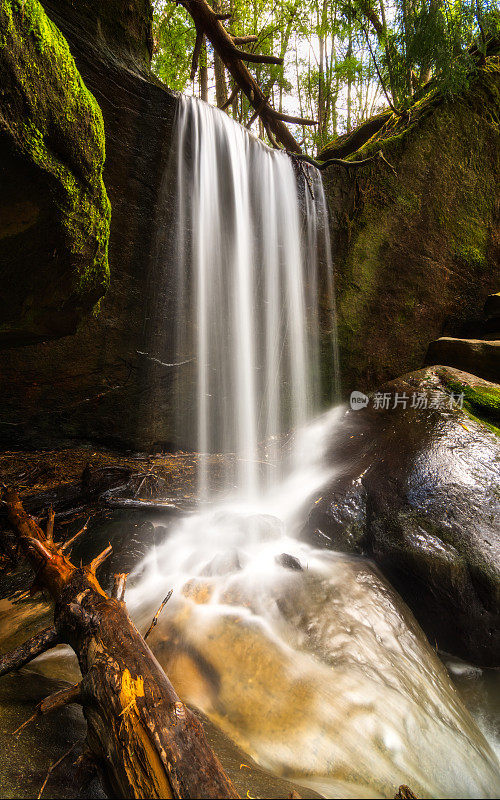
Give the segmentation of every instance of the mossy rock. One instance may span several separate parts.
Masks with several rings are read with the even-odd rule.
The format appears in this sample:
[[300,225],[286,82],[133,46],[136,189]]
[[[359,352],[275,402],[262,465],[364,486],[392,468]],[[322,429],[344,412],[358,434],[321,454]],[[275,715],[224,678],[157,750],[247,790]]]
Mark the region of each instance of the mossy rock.
[[384,381],[422,366],[429,342],[442,336],[465,338],[487,338],[482,315],[485,298],[500,286],[500,221],[496,204],[497,188],[500,182],[500,58],[493,56],[474,74],[467,89],[454,98],[444,97],[435,89],[414,104],[405,118],[390,116],[381,129],[349,158],[358,160],[382,150],[395,172],[377,160],[361,169],[331,168],[326,175],[326,189],[331,208],[341,367],[345,395],[356,389],[368,391]]
[[82,317],[90,313],[107,288],[109,277],[108,254],[110,207],[102,177],[105,153],[103,120],[98,104],[83,82],[64,37],[46,15],[38,0],[0,0],[0,82],[3,90],[0,106],[0,205],[1,209],[0,240],[2,290],[0,304],[0,343],[8,346],[61,336],[74,332]]
[[51,0],[42,0],[42,4],[48,15],[62,27],[64,22],[70,20],[74,31],[76,26],[79,35],[83,35],[107,57],[115,60],[135,70],[150,74],[150,65],[153,49],[152,25],[153,21],[153,9],[151,0],[104,0]]

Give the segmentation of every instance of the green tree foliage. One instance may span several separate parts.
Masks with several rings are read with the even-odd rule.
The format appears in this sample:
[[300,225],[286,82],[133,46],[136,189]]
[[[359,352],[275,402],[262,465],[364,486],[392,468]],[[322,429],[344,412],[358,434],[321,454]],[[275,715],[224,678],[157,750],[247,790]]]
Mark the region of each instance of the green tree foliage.
[[[284,66],[250,64],[249,68],[274,107],[281,111],[317,120],[317,126],[296,128],[293,132],[308,153],[317,152],[336,135],[349,130],[389,104],[403,110],[430,79],[437,81],[446,93],[462,90],[477,61],[471,51],[484,49],[487,39],[500,36],[500,18],[497,0],[273,0],[208,0],[216,12],[231,12],[231,19],[225,24],[233,35],[259,37],[251,46],[256,52],[283,56]],[[204,97],[214,104],[223,105],[234,89],[230,76],[208,42],[204,44],[195,81],[190,81],[191,59],[195,41],[194,25],[188,14],[172,0],[155,0],[155,53],[153,65],[156,72],[171,88]],[[226,111],[244,125],[254,112],[245,96],[237,95]],[[257,134],[265,138],[260,121],[252,123]]]

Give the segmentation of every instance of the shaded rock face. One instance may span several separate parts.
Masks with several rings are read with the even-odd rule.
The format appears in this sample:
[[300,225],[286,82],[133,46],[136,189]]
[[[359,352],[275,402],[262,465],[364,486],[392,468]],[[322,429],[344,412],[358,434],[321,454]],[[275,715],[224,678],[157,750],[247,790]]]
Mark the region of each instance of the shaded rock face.
[[2,92],[0,108],[0,276],[2,288],[0,295],[0,346],[12,346],[74,333],[78,323],[93,307],[106,290],[108,283],[109,204],[102,178],[104,155],[104,128],[100,109],[83,82],[63,36],[45,14],[38,0],[19,3],[14,0],[1,0],[0,5],[0,26],[2,33],[0,52],[0,81]]
[[425,358],[426,364],[441,364],[451,366],[467,372],[472,372],[483,378],[491,381],[500,380],[500,340],[490,341],[471,339],[459,339],[448,337],[442,337],[430,344]]
[[369,391],[383,382],[422,366],[428,344],[441,336],[476,338],[490,338],[483,329],[482,310],[487,295],[500,289],[500,209],[497,198],[500,179],[500,60],[493,55],[464,95],[448,102],[433,92],[414,106],[410,120],[391,118],[373,138],[353,155],[358,160],[381,149],[396,171],[396,176],[379,161],[355,171],[334,166],[325,172],[325,186],[331,209],[332,246],[334,255],[341,370],[344,395],[348,396],[352,390]]
[[[437,367],[409,374],[380,388],[381,393],[391,394],[390,410],[375,410],[373,400],[365,409],[348,412],[331,448],[330,457],[337,468],[335,479],[322,491],[309,516],[304,535],[317,544],[348,552],[364,553],[372,557],[411,608],[433,645],[483,666],[499,666],[500,645],[500,543],[498,533],[500,514],[500,439],[493,423],[500,421],[500,387],[450,368]],[[464,410],[449,408],[445,393],[464,393]],[[428,409],[409,408],[413,392],[427,397]],[[409,397],[408,408],[393,408],[396,391]],[[446,407],[430,408],[437,400]]]
[[72,0],[44,0],[43,4],[51,18],[58,18],[62,26],[67,28],[65,35],[68,39],[93,41],[103,57],[120,62],[135,70],[143,71],[148,77],[153,47],[152,26],[153,12],[151,0],[108,0],[101,2],[94,0],[81,0],[77,3]]
[[[145,357],[136,352],[145,350],[151,296],[167,309],[171,287],[156,286],[155,235],[163,221],[155,215],[169,156],[177,99],[147,71],[151,28],[151,4],[139,0],[117,7],[118,3],[80,2],[46,1],[42,5],[66,38],[79,71],[102,110],[106,140],[105,183],[112,209],[109,249],[110,285],[97,314],[88,313],[73,336],[3,351],[0,389],[3,399],[0,438],[6,444],[47,445],[75,438],[97,440],[117,446],[145,448],[169,441],[166,415],[158,414],[160,428],[153,430],[148,421],[152,412],[151,379]],[[53,234],[49,226],[40,220],[45,240]],[[164,373],[156,377],[162,390]],[[18,183],[24,183],[23,174],[18,175]]]

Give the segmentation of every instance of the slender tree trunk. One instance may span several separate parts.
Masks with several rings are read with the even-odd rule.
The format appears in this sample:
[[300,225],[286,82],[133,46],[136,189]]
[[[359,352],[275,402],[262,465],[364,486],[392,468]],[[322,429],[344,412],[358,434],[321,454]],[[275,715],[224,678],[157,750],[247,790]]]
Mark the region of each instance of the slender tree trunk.
[[384,0],[380,0],[380,7],[382,24],[382,28],[376,29],[377,35],[379,39],[379,43],[384,47],[386,57],[390,91],[394,105],[397,106],[399,101],[392,63],[392,56],[389,45],[387,41],[387,23],[384,2]]
[[[352,127],[352,80],[351,67],[349,66],[347,86],[347,132],[350,132]],[[352,58],[352,26],[349,22],[349,34],[347,56],[350,62]]]
[[[420,84],[424,85],[431,79],[432,75],[432,63],[430,58],[427,58],[421,65],[419,80]],[[439,10],[442,5],[443,0],[430,0],[429,7],[429,16],[435,18]]]
[[200,57],[199,72],[200,97],[203,101],[208,102],[208,63],[206,43],[206,40],[204,36]]
[[410,35],[410,27],[411,23],[410,18],[411,13],[410,6],[410,0],[401,0],[402,7],[403,29],[404,52],[405,68],[405,80],[407,96],[409,97],[413,94],[412,77],[412,66],[409,53]]
[[[228,97],[225,68],[224,64],[218,53],[214,50],[214,73],[215,81],[216,103],[219,108],[223,107],[227,101]],[[215,12],[218,13],[223,9],[220,0],[213,0],[213,7]]]

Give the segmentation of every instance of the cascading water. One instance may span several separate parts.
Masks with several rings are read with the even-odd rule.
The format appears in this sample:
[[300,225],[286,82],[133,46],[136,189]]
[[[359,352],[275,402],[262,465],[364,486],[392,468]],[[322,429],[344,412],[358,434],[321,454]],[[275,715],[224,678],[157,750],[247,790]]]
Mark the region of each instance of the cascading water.
[[[231,495],[178,521],[132,577],[128,601],[136,619],[145,626],[168,588],[175,591],[149,641],[183,699],[199,707],[263,766],[306,784],[329,797],[392,797],[399,783],[409,784],[418,796],[494,797],[499,787],[497,759],[458,698],[445,671],[406,607],[367,560],[314,549],[299,540],[304,504],[334,472],[324,456],[343,409],[333,409],[313,422],[308,421],[318,410],[322,370],[333,363],[332,327],[324,318],[326,308],[331,308],[331,266],[324,197],[320,177],[313,169],[298,182],[288,156],[270,151],[224,114],[193,99],[180,102],[176,164],[175,246],[163,255],[170,269],[175,262],[178,276],[176,352],[179,436],[203,453],[199,495],[206,501],[211,495],[210,453],[233,453],[236,470],[227,470],[225,486],[237,485]],[[295,430],[292,463],[281,457],[284,432]],[[329,346],[320,340],[326,328]]]
[[[279,473],[278,442],[282,433],[302,426],[320,407],[320,284],[327,310],[333,307],[326,204],[321,181],[315,170],[310,170],[300,198],[292,162],[285,154],[271,151],[225,114],[215,112],[208,104],[186,98],[181,101],[179,116],[179,146],[176,152],[179,193],[176,216],[178,295],[176,360],[193,358],[194,369],[179,370],[177,390],[178,404],[177,424],[188,440],[190,430],[196,430],[195,447],[202,454],[199,485],[200,496],[207,498],[210,487],[207,453],[235,453],[236,474],[227,474],[227,486],[237,485],[239,491],[253,497],[263,485],[270,485]],[[333,318],[323,321],[323,343],[336,374]],[[196,400],[189,414],[185,409],[189,388]]]

